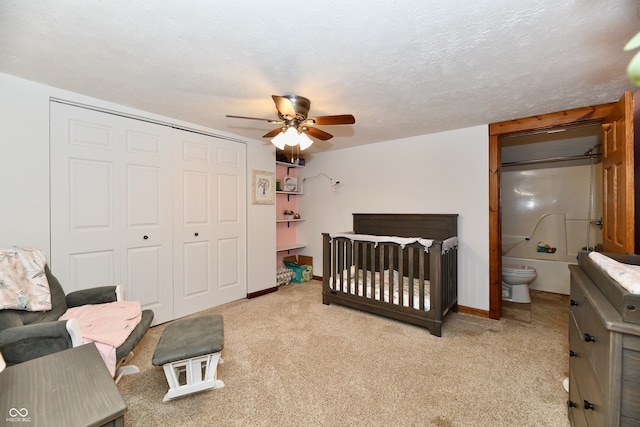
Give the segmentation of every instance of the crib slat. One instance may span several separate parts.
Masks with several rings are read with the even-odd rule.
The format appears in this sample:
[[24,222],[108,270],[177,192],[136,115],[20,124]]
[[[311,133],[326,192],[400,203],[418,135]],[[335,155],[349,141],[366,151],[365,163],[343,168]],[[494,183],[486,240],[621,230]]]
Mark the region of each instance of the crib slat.
[[424,278],[424,261],[427,256],[427,252],[423,250],[420,250],[419,254],[418,267],[419,271],[418,276],[418,285],[421,287],[418,291],[418,296],[420,299],[418,307],[420,310],[424,311],[424,285],[425,287]]
[[379,274],[379,294],[378,298],[373,298],[384,302],[384,289],[385,285],[384,274],[384,261],[385,251],[386,245],[380,243],[379,248],[379,268],[378,266]]
[[370,253],[371,255],[369,265],[369,270],[370,274],[369,275],[370,297],[370,298],[375,299],[375,246],[372,242],[370,249]]
[[444,293],[443,286],[438,286],[433,284],[442,284],[443,267],[442,258],[443,257],[442,250],[442,242],[435,241],[429,249],[430,255],[430,265],[431,295],[430,301],[431,305],[431,309],[438,320],[442,318],[443,305],[442,302]]
[[337,273],[338,273],[337,250],[339,243],[339,239],[335,238],[330,244],[331,248],[331,281],[332,279],[331,287],[333,290],[337,289],[337,286],[336,286],[338,278]]
[[394,277],[395,275],[393,274],[395,269],[394,263],[393,261],[396,250],[396,246],[391,245],[389,246],[388,261],[389,280],[388,287],[388,302],[393,304],[393,295],[395,284]]
[[359,295],[359,288],[358,284],[360,279],[360,250],[362,246],[360,242],[354,241],[354,263],[355,267],[354,276],[354,286],[353,295]]

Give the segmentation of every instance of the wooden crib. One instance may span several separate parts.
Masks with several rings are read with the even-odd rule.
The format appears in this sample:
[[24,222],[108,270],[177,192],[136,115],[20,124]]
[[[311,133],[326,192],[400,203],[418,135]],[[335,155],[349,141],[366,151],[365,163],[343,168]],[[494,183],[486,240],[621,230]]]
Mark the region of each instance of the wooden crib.
[[[436,336],[441,336],[442,321],[450,311],[457,311],[457,214],[353,214],[354,233],[323,233],[323,304],[334,303],[424,327]],[[405,238],[416,238],[411,241]]]

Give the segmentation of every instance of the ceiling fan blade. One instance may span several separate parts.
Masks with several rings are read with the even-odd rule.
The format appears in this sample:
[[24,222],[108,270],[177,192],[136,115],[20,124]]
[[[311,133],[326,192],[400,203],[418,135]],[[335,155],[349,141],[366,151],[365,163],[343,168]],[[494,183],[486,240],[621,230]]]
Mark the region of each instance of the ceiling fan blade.
[[273,99],[277,109],[282,116],[289,117],[290,120],[296,117],[296,112],[293,104],[291,100],[287,98],[282,96],[272,95],[272,99]]
[[264,138],[270,138],[274,137],[279,134],[282,130],[282,128],[277,128],[273,130],[262,136]]
[[355,116],[348,114],[346,115],[339,115],[323,116],[307,119],[310,124],[321,125],[330,125],[355,124]]
[[275,124],[281,124],[282,122],[278,120],[276,120],[261,118],[250,117],[242,116],[231,115],[227,115],[224,117],[233,118],[244,119],[264,121]]
[[310,136],[314,137],[320,140],[325,141],[332,138],[334,136],[326,132],[316,128],[307,128],[303,130],[305,132]]

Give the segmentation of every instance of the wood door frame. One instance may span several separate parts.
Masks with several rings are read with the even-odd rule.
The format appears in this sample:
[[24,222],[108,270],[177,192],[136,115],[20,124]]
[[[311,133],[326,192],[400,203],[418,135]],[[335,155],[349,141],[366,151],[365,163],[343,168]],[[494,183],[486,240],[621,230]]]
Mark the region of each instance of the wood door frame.
[[615,105],[615,103],[610,103],[518,119],[495,123],[489,125],[489,251],[490,285],[489,294],[490,298],[489,311],[489,319],[500,319],[502,310],[502,283],[501,270],[502,258],[500,190],[501,156],[501,137],[512,134],[522,134],[540,132],[556,129],[560,127],[570,127],[594,124],[602,124]]

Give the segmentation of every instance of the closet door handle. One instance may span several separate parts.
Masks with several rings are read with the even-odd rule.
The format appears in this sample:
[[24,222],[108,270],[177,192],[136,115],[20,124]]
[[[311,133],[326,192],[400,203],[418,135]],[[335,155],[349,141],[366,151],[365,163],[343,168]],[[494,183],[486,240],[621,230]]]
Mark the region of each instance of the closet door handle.
[[576,403],[571,401],[572,400],[568,400],[567,402],[567,406],[570,408],[577,407],[577,404]]
[[577,353],[572,350],[570,350],[569,355],[571,357],[577,357]]
[[584,341],[587,342],[596,342],[595,337],[587,333],[585,333],[584,336]]
[[577,306],[578,304],[577,302],[572,299],[570,301],[570,306]]
[[586,400],[583,401],[584,405],[583,405],[585,410],[594,410],[594,405],[588,401]]

